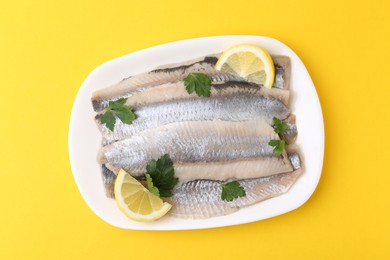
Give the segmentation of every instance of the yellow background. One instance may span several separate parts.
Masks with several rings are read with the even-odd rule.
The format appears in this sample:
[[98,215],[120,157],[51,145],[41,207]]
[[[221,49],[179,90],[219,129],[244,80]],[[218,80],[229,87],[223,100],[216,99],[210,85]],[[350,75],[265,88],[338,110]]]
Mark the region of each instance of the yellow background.
[[[389,235],[390,229],[390,182],[389,153],[390,73],[390,6],[386,0],[358,1],[292,1],[288,0],[248,1],[112,1],[0,1],[0,242],[0,259],[390,259]],[[303,207],[284,215],[255,223],[208,230],[164,232],[127,231],[110,226],[94,215],[83,200],[72,177],[67,148],[68,127],[72,105],[79,87],[87,75],[97,66],[113,58],[148,47],[168,42],[196,37],[232,34],[250,34],[274,37],[288,45],[301,57],[313,79],[322,104],[326,128],[325,159],[321,180],[315,193]]]

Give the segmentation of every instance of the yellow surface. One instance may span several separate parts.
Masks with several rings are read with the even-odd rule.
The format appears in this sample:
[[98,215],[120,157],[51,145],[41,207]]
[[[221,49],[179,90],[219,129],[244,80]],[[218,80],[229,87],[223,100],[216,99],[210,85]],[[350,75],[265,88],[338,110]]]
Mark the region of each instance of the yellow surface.
[[[0,1],[0,166],[0,259],[390,259],[389,235],[390,229],[390,170],[389,166],[390,62],[390,7],[388,1],[311,1],[257,1],[158,1],[154,3],[147,1]],[[102,63],[115,57],[158,44],[195,37],[228,34],[250,34],[270,36],[280,40],[292,48],[301,58],[307,67],[316,86],[323,108],[326,131],[326,152],[322,178],[314,195],[304,206],[290,213],[264,221],[237,226],[206,230],[176,232],[149,232],[121,230],[106,224],[89,209],[80,195],[72,176],[68,158],[67,133],[72,104],[79,87],[89,72]]]

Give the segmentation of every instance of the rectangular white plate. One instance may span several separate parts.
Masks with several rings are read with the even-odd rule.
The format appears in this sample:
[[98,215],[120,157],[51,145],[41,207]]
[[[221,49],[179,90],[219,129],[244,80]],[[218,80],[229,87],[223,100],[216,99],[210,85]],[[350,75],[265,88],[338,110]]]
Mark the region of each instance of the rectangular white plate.
[[[314,191],[318,183],[322,169],[324,150],[324,131],[321,107],[314,85],[304,65],[297,55],[286,45],[274,39],[260,36],[218,36],[212,37],[199,38],[175,42],[157,46],[126,55],[107,62],[97,68],[90,73],[80,88],[75,100],[71,116],[69,130],[69,147],[70,161],[75,181],[86,203],[98,216],[111,225],[121,228],[139,230],[175,230],[196,229],[218,227],[241,224],[260,220],[276,216],[298,208],[307,201]],[[96,161],[96,157],[102,138],[94,121],[95,114],[92,108],[90,99],[93,91],[110,85],[132,75],[151,70],[160,65],[185,61],[202,56],[221,52],[238,43],[249,43],[256,44],[264,48],[272,55],[285,55],[291,58],[291,78],[290,85],[292,98],[290,108],[297,117],[298,137],[296,143],[302,150],[305,171],[288,193],[283,195],[240,210],[230,215],[202,220],[188,220],[175,218],[168,215],[157,221],[150,223],[138,223],[127,218],[118,208],[114,200],[106,198],[101,178],[101,170]]]

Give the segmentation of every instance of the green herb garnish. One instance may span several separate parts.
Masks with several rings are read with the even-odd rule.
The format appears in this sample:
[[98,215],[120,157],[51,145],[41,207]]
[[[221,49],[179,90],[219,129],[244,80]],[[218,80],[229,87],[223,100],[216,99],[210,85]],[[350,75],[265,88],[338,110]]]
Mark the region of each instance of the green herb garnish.
[[119,118],[123,123],[127,124],[131,124],[137,117],[130,106],[125,105],[127,98],[122,98],[115,101],[109,101],[109,104],[104,113],[100,119],[101,123],[106,125],[106,127],[112,131],[113,131],[115,126],[116,118]]
[[194,92],[195,91],[198,96],[201,96],[210,97],[211,91],[211,81],[209,77],[205,74],[201,73],[191,73],[187,75],[187,76],[184,80],[184,84],[188,93],[190,94]]
[[281,155],[285,147],[286,143],[285,136],[285,132],[287,131],[288,127],[287,123],[286,123],[279,119],[275,117],[273,119],[273,123],[272,127],[274,128],[275,133],[276,133],[280,136],[281,140],[270,140],[268,144],[273,147],[274,147],[274,150],[273,150],[276,155]]
[[160,197],[159,190],[158,188],[154,186],[152,178],[150,175],[151,174],[146,174],[147,188],[151,193],[159,197]]
[[268,144],[273,147],[274,147],[274,148],[273,152],[277,155],[281,155],[285,147],[286,142],[284,141],[286,140],[270,140]]
[[279,134],[284,135],[284,134],[288,128],[288,127],[287,123],[286,123],[279,119],[275,117],[273,119],[273,126],[275,133]]
[[241,186],[240,185],[238,181],[234,181],[228,183],[222,184],[222,191],[221,198],[222,200],[231,201],[236,198],[241,197],[246,195],[244,188]]
[[146,168],[147,172],[146,176],[148,189],[154,194],[160,197],[170,197],[173,195],[171,191],[178,182],[178,178],[174,177],[174,172],[173,163],[168,154],[165,154],[156,161],[154,159],[150,161]]

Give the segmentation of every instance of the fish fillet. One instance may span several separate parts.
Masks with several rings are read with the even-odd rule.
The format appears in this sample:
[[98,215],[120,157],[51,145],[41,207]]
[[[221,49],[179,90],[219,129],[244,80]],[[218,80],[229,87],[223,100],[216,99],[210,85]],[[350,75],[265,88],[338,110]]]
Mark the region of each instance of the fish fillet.
[[[210,179],[221,180],[232,178],[252,178],[291,171],[292,167],[284,151],[281,156],[276,156],[273,152],[273,148],[267,144],[272,139],[279,140],[278,136],[270,125],[263,119],[240,122],[218,121],[204,121],[182,122],[170,124],[157,128],[147,130],[131,137],[108,145],[100,149],[97,161],[116,173],[122,168],[134,176],[141,176],[145,174],[146,166],[150,160],[159,158],[164,154],[168,153],[174,162],[175,174],[182,181],[206,178]],[[242,167],[246,167],[244,172]]]
[[290,172],[260,178],[241,180],[238,181],[245,191],[246,195],[228,202],[221,199],[222,187],[223,182],[219,181],[205,180],[196,180],[178,185],[173,189],[173,196],[165,200],[174,206],[169,213],[172,216],[190,219],[202,219],[225,215],[233,213],[244,207],[278,196],[288,191],[302,173],[299,157],[297,153],[292,153],[288,155],[294,166],[294,170]]
[[[173,83],[181,81],[191,72],[195,72],[207,74],[211,78],[212,82],[241,81],[245,81],[243,78],[226,73],[221,72],[214,69],[216,63],[219,55],[214,56],[208,56],[181,63],[164,66],[146,73],[139,74],[125,79],[114,85],[95,91],[92,96],[92,103],[93,107],[96,112],[102,111],[107,106],[109,101],[116,100],[120,98],[127,98],[157,86],[168,83]],[[275,77],[274,88],[288,89],[288,79],[289,75],[288,71],[290,66],[288,57],[282,56],[274,56],[275,68]]]
[[[134,107],[147,105],[155,103],[159,103],[176,100],[191,99],[198,98],[196,93],[189,94],[187,91],[183,81],[179,81],[179,82],[163,84],[149,89],[135,95],[131,96],[127,99],[126,105]],[[276,89],[269,89],[258,85],[245,82],[223,82],[219,83],[213,83],[211,86],[211,97],[224,96],[231,96],[243,94],[257,96],[272,97],[282,101],[283,104],[288,105],[290,91],[286,90]]]
[[283,120],[286,124],[287,122],[287,129],[285,133],[284,134],[287,144],[292,144],[294,143],[296,139],[298,134],[296,122],[296,117],[294,114],[290,114],[287,118]]
[[[297,129],[296,122],[296,118],[294,114],[290,114],[287,118],[283,120],[283,121],[287,123],[287,129],[284,135],[284,136],[286,140],[287,144],[292,144],[294,143],[296,139],[298,134]],[[104,138],[103,137],[101,144],[101,146],[105,146],[109,144],[113,143],[117,140],[108,140]]]
[[104,138],[110,142],[123,139],[130,137],[147,129],[154,128],[176,122],[209,120],[242,121],[252,119],[262,119],[271,124],[273,116],[283,120],[287,118],[290,113],[289,109],[278,99],[261,96],[260,97],[249,95],[237,95],[229,97],[216,97],[189,99],[168,102],[141,107],[138,107],[135,112],[138,118],[130,124],[123,124],[120,120],[116,120],[114,131],[112,131],[100,122],[100,115],[94,118]]
[[114,198],[114,186],[116,178],[116,175],[111,171],[104,165],[101,165],[101,175],[105,192],[107,197],[110,198]]
[[272,56],[275,66],[275,80],[273,86],[273,88],[280,89],[289,90],[289,86],[291,71],[291,67],[290,60],[288,56]]

